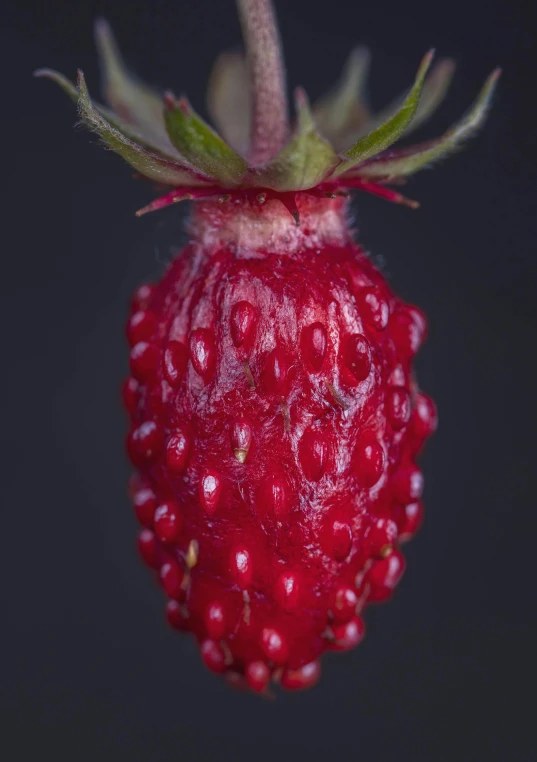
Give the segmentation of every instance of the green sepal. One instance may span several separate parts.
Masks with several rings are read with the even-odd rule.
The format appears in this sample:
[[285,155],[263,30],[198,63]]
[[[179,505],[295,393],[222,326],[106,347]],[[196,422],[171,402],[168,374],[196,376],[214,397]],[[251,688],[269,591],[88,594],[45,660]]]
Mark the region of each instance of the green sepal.
[[434,51],[429,51],[423,59],[418,70],[414,84],[405,100],[400,108],[394,115],[372,132],[360,139],[350,148],[342,154],[343,161],[337,168],[333,174],[336,178],[358,164],[382,152],[399,139],[405,130],[410,124],[416,112],[419,102],[421,92],[426,75],[432,61]]
[[497,68],[487,79],[476,100],[466,115],[439,139],[418,145],[391,151],[386,155],[371,161],[361,167],[356,167],[352,174],[366,178],[381,178],[407,176],[419,171],[433,162],[446,156],[461,147],[462,143],[476,133],[485,120],[501,70]]
[[[442,59],[431,70],[424,82],[418,106],[411,122],[405,130],[405,136],[409,135],[430,118],[444,99],[451,83],[455,69],[455,63],[450,59]],[[375,115],[371,122],[363,127],[355,136],[355,140],[375,129],[398,111],[405,99],[405,93],[397,98],[388,106]]]
[[411,123],[405,131],[405,136],[413,132],[433,115],[436,110],[444,100],[446,96],[455,72],[455,62],[450,59],[442,59],[431,70],[424,83],[421,93],[418,107]]
[[201,172],[220,183],[225,187],[233,187],[239,185],[247,169],[247,162],[235,151],[195,112],[184,97],[177,101],[170,95],[166,95],[165,99],[166,105],[164,117],[169,137],[176,149],[195,167]]
[[78,71],[78,106],[81,119],[86,126],[97,134],[109,148],[118,154],[139,173],[150,179],[162,184],[174,186],[183,185],[193,185],[197,186],[207,184],[208,178],[204,177],[194,169],[182,164],[163,157],[139,145],[131,140],[107,121],[92,103],[87,87],[83,73]]
[[368,62],[368,51],[357,48],[350,57],[339,85],[312,110],[302,89],[296,92],[297,124],[289,139],[284,70],[270,0],[239,0],[239,6],[246,37],[247,58],[238,54],[226,54],[219,59],[212,73],[209,110],[223,138],[194,112],[187,100],[161,95],[129,74],[107,21],[98,20],[95,31],[108,107],[91,101],[82,72],[78,78],[78,88],[61,74],[49,69],[39,69],[35,75],[54,80],[78,106],[81,120],[136,171],[155,182],[173,188],[146,208],[157,209],[181,199],[218,196],[220,200],[249,193],[265,198],[273,192],[295,216],[295,192],[308,191],[320,195],[346,188],[363,189],[392,201],[413,204],[385,186],[410,175],[459,148],[483,123],[500,71],[496,70],[488,79],[469,113],[439,139],[401,149],[390,148],[401,136],[415,129],[433,113],[447,92],[455,65],[449,60],[440,61],[428,76],[433,54],[432,50],[423,58],[411,91],[375,116],[370,113],[363,96]]
[[164,125],[162,95],[143,83],[129,72],[123,60],[111,28],[107,21],[101,18],[96,21],[94,31],[102,78],[102,89],[105,99],[122,122],[133,125],[144,138],[145,142],[164,153],[174,153]]
[[225,52],[218,57],[214,65],[210,76],[207,94],[207,104],[209,115],[220,133],[230,146],[243,156],[247,154],[251,128],[251,101],[249,77],[247,66],[244,56],[239,53]]
[[351,53],[346,64],[340,81],[333,91],[313,104],[312,110],[313,118],[320,133],[331,142],[336,151],[344,149],[350,136],[354,135],[371,120],[371,114],[365,102],[364,92],[370,61],[370,51],[365,47],[357,47]]
[[[116,114],[112,110],[101,104],[93,101],[93,105],[109,124],[118,130],[124,135],[135,142],[168,158],[173,161],[180,161],[180,158],[171,144],[167,152],[162,151],[145,138],[134,125],[125,122]],[[54,70],[44,68],[35,71],[33,76],[47,78],[59,85],[72,101],[78,106],[79,94],[76,85],[62,74]]]
[[254,185],[265,187],[281,192],[306,190],[316,186],[339,164],[340,159],[329,142],[322,137],[316,129],[305,92],[298,88],[295,93],[295,100],[297,115],[297,124],[295,132],[289,143],[272,159],[265,165],[251,170],[250,177]]
[[[41,68],[34,71],[34,76],[40,78],[47,78],[53,81],[60,86],[60,87],[68,96],[75,105],[78,105],[79,94],[75,84],[62,74],[54,70],[46,68]],[[104,107],[98,106],[100,111]]]

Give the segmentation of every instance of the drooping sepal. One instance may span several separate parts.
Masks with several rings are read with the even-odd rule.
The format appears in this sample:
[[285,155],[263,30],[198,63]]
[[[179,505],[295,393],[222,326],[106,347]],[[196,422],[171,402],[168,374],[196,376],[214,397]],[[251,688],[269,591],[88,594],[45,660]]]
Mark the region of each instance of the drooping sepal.
[[121,55],[116,39],[108,22],[101,18],[96,21],[94,31],[101,72],[103,93],[108,104],[122,121],[135,127],[138,133],[145,139],[146,143],[166,153],[173,153],[173,149],[166,132],[164,123],[162,95],[143,83],[128,70]]
[[361,138],[352,146],[342,153],[343,160],[334,172],[334,176],[339,176],[365,160],[385,150],[401,137],[406,128],[410,125],[418,107],[421,92],[426,75],[433,59],[434,51],[430,50],[424,57],[418,70],[414,84],[399,110],[385,122],[367,135]]
[[181,155],[200,172],[226,187],[233,187],[239,185],[247,169],[247,162],[225,142],[192,108],[186,98],[176,99],[170,94],[166,94],[165,99],[166,106],[165,113],[165,124],[170,140]]
[[[79,94],[76,85],[61,73],[49,68],[41,68],[34,71],[34,77],[50,79],[60,86],[60,87],[67,95],[75,105],[78,103]],[[99,106],[99,110],[105,107]]]
[[466,115],[439,139],[400,149],[393,149],[355,168],[355,175],[366,178],[391,178],[411,175],[460,148],[465,141],[475,135],[484,122],[490,105],[501,70],[497,68],[486,81],[475,102]]
[[107,121],[92,103],[83,73],[78,71],[78,103],[80,118],[87,127],[98,135],[109,148],[118,154],[139,173],[148,178],[162,184],[174,186],[181,185],[201,185],[206,184],[207,178],[185,163],[181,163],[170,160],[144,148],[127,137]]
[[279,191],[298,191],[312,188],[319,184],[341,161],[330,143],[321,136],[315,126],[306,94],[301,88],[295,91],[295,100],[297,116],[297,124],[295,132],[289,143],[268,163],[261,168],[252,170],[249,176],[253,185],[270,188]]
[[[161,151],[145,136],[141,134],[135,125],[125,122],[111,109],[97,102],[92,100],[93,106],[110,125],[121,132],[125,136],[136,143],[151,150],[156,151],[162,155],[169,158],[173,161],[179,158],[175,150],[170,143],[169,151]],[[43,68],[35,71],[34,76],[41,78],[47,78],[59,85],[62,90],[66,93],[73,103],[78,105],[79,99],[79,93],[76,85],[63,75],[55,70]]]

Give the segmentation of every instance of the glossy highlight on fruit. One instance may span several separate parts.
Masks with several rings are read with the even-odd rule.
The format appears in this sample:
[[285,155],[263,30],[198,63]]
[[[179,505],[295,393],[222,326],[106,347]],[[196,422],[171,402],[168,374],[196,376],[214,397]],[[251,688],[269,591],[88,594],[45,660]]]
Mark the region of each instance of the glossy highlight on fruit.
[[40,70],[35,74],[55,80],[77,104],[81,120],[138,173],[160,186],[160,195],[138,213],[158,210],[182,200],[195,201],[188,223],[189,243],[170,263],[160,282],[141,285],[133,296],[125,333],[130,347],[130,371],[121,393],[130,424],[125,448],[135,471],[128,487],[139,526],[138,551],[166,597],[165,614],[171,627],[196,638],[204,665],[234,686],[267,694],[272,682],[292,691],[312,687],[319,679],[325,651],[347,652],[365,637],[364,612],[368,605],[390,599],[405,570],[401,545],[413,536],[423,521],[423,474],[415,461],[438,423],[434,402],[420,391],[412,364],[428,333],[424,313],[399,298],[354,238],[349,219],[348,194],[357,188],[396,203],[418,206],[391,187],[458,147],[483,124],[500,71],[493,72],[467,115],[437,140],[395,149],[392,144],[424,121],[443,99],[453,72],[453,62],[443,59],[431,70],[433,51],[424,56],[410,91],[379,116],[370,112],[362,96],[369,55],[363,48],[353,51],[339,86],[311,108],[303,89],[295,91],[295,123],[289,121],[283,60],[271,0],[237,0],[247,52],[219,57],[211,79],[209,109],[219,132],[201,119],[185,98],[158,94],[129,75],[107,22],[99,20],[95,28],[108,105],[93,103],[81,71],[76,87],[56,71]]

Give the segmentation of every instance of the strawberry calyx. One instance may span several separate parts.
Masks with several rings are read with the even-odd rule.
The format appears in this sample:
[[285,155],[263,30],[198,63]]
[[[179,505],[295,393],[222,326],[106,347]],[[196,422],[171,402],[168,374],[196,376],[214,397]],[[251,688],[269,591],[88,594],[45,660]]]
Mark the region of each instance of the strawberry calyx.
[[434,50],[423,56],[411,89],[378,114],[372,114],[363,95],[370,54],[361,47],[352,52],[338,87],[311,107],[304,89],[294,90],[295,120],[289,124],[284,65],[274,12],[270,0],[237,0],[245,40],[246,55],[225,53],[217,61],[210,80],[208,107],[216,129],[203,119],[184,96],[177,98],[169,91],[162,95],[132,76],[125,65],[109,24],[101,18],[95,24],[95,35],[102,71],[106,106],[92,100],[83,73],[79,71],[76,85],[55,70],[41,69],[34,74],[54,80],[77,105],[81,121],[113,151],[120,155],[138,174],[166,188],[166,192],[139,211],[138,215],[165,207],[179,201],[214,197],[232,200],[239,198],[278,198],[296,219],[295,193],[338,194],[358,189],[413,208],[418,204],[386,186],[399,182],[459,148],[484,122],[501,71],[497,68],[488,78],[472,107],[461,120],[436,140],[396,149],[393,145],[430,117],[443,99],[453,76],[454,64],[450,59],[441,60],[432,68]]

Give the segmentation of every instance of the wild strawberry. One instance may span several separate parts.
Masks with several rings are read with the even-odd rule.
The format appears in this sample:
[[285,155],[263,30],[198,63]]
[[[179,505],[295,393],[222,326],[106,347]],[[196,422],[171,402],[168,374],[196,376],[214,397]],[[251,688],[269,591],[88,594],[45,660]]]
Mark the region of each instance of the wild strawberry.
[[186,99],[167,94],[163,98],[128,76],[107,23],[99,20],[96,30],[109,108],[92,103],[81,71],[77,88],[55,71],[37,72],[53,79],[77,102],[82,120],[143,176],[169,188],[139,214],[185,199],[198,200],[189,223],[190,242],[171,264],[159,284],[141,286],[134,296],[127,327],[131,374],[122,392],[131,423],[126,449],[139,475],[130,485],[135,511],[142,528],[138,548],[168,597],[167,616],[172,627],[196,636],[205,665],[234,684],[265,692],[271,678],[288,690],[312,686],[320,675],[319,658],[326,649],[344,651],[357,645],[364,636],[363,608],[390,596],[405,570],[399,543],[414,535],[422,519],[423,477],[414,460],[437,424],[434,403],[419,391],[411,365],[427,334],[424,313],[400,300],[353,238],[348,224],[347,192],[356,187],[398,203],[417,205],[388,187],[456,148],[482,124],[500,71],[493,72],[469,113],[440,139],[398,150],[391,144],[430,115],[447,89],[454,67],[442,60],[427,78],[433,53],[426,54],[410,92],[384,123],[369,114],[361,96],[368,56],[362,49],[353,52],[340,87],[311,110],[303,90],[296,91],[296,125],[289,131],[283,65],[270,0],[238,0],[250,65],[239,55],[225,55],[216,64],[209,106],[223,138],[198,117]]

